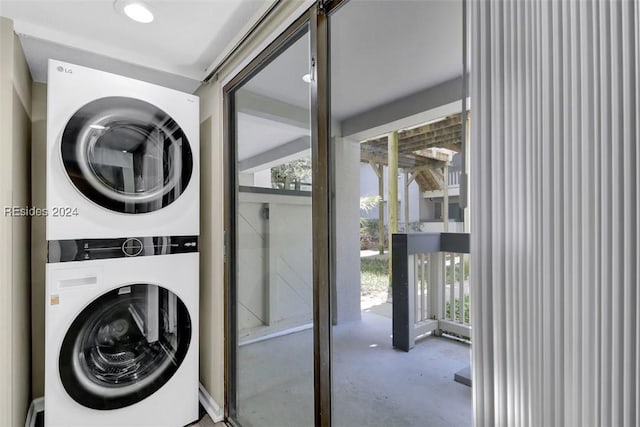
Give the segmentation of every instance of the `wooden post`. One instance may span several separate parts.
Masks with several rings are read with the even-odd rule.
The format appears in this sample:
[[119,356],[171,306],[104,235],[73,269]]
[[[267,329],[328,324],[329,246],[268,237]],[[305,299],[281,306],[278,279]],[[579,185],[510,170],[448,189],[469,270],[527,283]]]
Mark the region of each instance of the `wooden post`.
[[[389,218],[389,242],[392,243],[392,234],[398,232],[398,132],[394,131],[388,135],[388,168],[389,196],[388,200]],[[392,246],[390,243],[389,248],[389,288],[391,288]],[[388,295],[391,295],[391,289],[389,289]]]
[[378,178],[378,191],[379,201],[378,208],[379,220],[378,218],[379,253],[380,255],[384,254],[385,245],[384,244],[384,185],[383,164],[376,164],[371,162],[370,164],[376,174]]

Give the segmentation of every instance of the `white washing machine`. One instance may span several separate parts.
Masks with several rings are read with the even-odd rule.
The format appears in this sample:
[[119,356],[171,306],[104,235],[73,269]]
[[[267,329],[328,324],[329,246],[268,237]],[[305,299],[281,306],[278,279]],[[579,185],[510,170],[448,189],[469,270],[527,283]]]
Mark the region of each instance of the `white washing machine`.
[[[89,246],[78,240],[74,251],[69,242],[62,242],[63,247],[50,248],[50,256],[54,258],[46,267],[45,425],[49,427],[96,426],[110,427],[127,426],[184,426],[198,420],[198,256],[196,240],[169,241],[165,238],[109,239],[99,244],[94,239]],[[86,252],[93,258],[87,261],[72,261],[85,256],[75,254]]]
[[199,234],[199,97],[136,80],[50,59],[48,71],[46,193],[46,240],[163,235],[172,236]]

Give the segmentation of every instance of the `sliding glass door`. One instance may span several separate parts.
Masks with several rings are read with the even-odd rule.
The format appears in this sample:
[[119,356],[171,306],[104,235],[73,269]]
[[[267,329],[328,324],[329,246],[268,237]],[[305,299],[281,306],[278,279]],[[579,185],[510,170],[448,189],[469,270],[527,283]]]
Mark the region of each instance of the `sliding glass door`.
[[244,427],[294,427],[313,426],[314,422],[312,183],[310,100],[310,36],[308,23],[301,23],[278,41],[280,45],[270,50],[269,55],[233,86],[228,95],[232,141],[229,159],[232,167],[230,195],[233,201],[231,216],[233,235],[231,266],[229,333],[233,342],[229,356],[233,361],[232,367],[230,413],[232,420]]
[[[471,388],[453,380],[470,365],[470,343],[440,337],[444,333],[454,334],[460,339],[469,338],[469,283],[464,254],[429,253],[413,255],[407,281],[400,279],[402,272],[396,269],[392,286],[391,261],[403,257],[401,248],[391,242],[393,233],[411,233],[416,240],[438,232],[465,232],[463,194],[460,177],[465,170],[463,155],[463,0],[433,1],[393,0],[351,1],[329,14],[331,127],[330,146],[334,158],[330,168],[333,180],[332,219],[334,223],[334,257],[332,283],[332,426],[357,427],[471,425]],[[414,338],[407,353],[398,344],[403,333]]]
[[[465,425],[470,423],[470,389],[453,382],[454,372],[468,365],[469,346],[435,337],[408,355],[394,349],[392,339],[393,312],[390,279],[390,232],[467,230],[464,220],[464,191],[449,195],[452,166],[454,179],[465,172],[462,140],[467,114],[461,110],[464,79],[462,65],[462,0],[436,1],[334,1],[320,1],[289,27],[224,87],[227,123],[227,282],[227,412],[230,422],[245,427],[369,426],[446,424]],[[459,286],[442,281],[417,289],[418,305],[409,308],[437,326],[446,311],[445,300],[437,295],[448,295],[450,307],[461,307],[450,320],[464,322],[463,298],[469,287],[463,272],[464,257],[442,257],[440,276],[457,267]],[[369,286],[364,270],[372,270],[374,283]],[[427,312],[426,297],[432,298],[434,313]],[[424,271],[427,261],[418,262]]]

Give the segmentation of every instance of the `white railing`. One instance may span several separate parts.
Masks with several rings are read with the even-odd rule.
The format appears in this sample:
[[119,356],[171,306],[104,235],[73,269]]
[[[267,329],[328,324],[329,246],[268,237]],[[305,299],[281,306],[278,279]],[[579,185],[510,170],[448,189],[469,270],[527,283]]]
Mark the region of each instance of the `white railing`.
[[[409,322],[414,324],[410,339],[415,342],[416,337],[438,330],[438,318],[441,310],[435,303],[434,295],[439,295],[440,291],[439,286],[432,286],[438,282],[432,277],[433,272],[431,266],[438,264],[438,259],[434,256],[435,254],[419,253],[421,254],[410,255],[409,264],[409,268],[413,273],[409,279],[413,284],[406,290],[413,293],[413,319]],[[409,323],[407,326],[411,327]]]
[[[392,257],[393,325],[393,336],[394,346],[407,351],[415,345],[415,341],[426,334],[431,333],[438,335],[447,334],[466,339],[470,339],[471,326],[470,322],[469,261],[468,249],[469,235],[461,233],[412,233],[394,235]],[[443,252],[442,249],[455,249],[457,252]]]
[[444,270],[445,274],[440,286],[443,287],[442,294],[442,298],[440,302],[442,315],[439,320],[439,328],[441,332],[453,334],[466,339],[470,339],[471,326],[470,323],[470,294],[468,272],[469,274],[469,255],[462,253],[444,253]]
[[462,172],[461,170],[449,170],[448,177],[448,184],[451,188],[451,186],[456,186],[460,185],[460,179]]

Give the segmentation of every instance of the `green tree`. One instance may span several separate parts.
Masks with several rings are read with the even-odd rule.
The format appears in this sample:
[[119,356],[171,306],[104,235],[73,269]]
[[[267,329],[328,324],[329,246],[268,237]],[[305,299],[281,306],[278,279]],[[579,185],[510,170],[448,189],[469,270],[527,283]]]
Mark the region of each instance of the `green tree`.
[[272,168],[271,171],[271,177],[273,186],[277,188],[288,188],[289,185],[293,183],[298,189],[300,183],[310,183],[312,178],[312,166],[310,157],[297,160],[291,161]]

